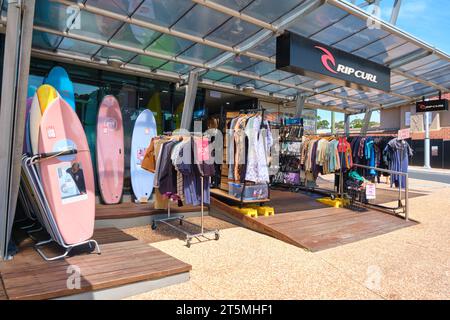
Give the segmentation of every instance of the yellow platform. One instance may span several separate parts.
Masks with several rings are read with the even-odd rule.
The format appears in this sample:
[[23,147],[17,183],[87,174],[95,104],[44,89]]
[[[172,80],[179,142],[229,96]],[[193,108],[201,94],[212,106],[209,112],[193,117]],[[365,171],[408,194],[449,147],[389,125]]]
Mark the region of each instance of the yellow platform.
[[254,217],[257,218],[258,216],[258,211],[256,209],[252,208],[246,208],[232,207],[237,210],[241,213],[245,215],[250,217]]
[[257,210],[258,216],[271,216],[275,214],[274,209],[273,207],[263,206],[250,206],[250,208]]
[[340,198],[331,199],[331,197],[327,197],[323,198],[317,199],[317,201],[331,207],[340,208],[342,208],[348,205],[349,204],[349,200]]

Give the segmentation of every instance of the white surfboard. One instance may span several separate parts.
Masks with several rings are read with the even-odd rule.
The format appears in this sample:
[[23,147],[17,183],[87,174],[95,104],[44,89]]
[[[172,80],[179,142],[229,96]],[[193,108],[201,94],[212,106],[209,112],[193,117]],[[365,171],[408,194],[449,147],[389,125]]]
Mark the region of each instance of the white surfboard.
[[149,110],[145,110],[140,113],[135,123],[132,136],[130,163],[131,185],[137,202],[146,202],[150,197],[153,191],[154,178],[154,174],[147,171],[141,168],[141,165],[145,152],[149,145],[152,138],[156,136],[157,132],[156,127],[156,122],[152,112]]

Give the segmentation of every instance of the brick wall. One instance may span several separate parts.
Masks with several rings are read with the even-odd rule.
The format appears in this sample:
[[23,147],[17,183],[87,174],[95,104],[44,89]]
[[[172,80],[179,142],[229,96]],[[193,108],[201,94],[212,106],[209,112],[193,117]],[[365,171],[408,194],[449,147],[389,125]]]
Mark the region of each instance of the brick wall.
[[[450,127],[445,127],[447,128],[442,128],[439,130],[430,130],[430,139],[442,139],[448,141],[450,140]],[[423,140],[425,137],[425,133],[423,132],[412,132],[410,137],[414,140]]]

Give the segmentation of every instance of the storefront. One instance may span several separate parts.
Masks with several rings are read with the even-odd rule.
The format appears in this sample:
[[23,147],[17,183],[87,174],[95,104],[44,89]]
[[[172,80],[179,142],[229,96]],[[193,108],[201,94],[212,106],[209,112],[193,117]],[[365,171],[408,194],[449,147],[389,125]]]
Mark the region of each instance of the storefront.
[[[136,211],[157,210],[146,216],[167,214],[167,207],[155,208],[163,195],[178,200],[178,183],[176,192],[154,191],[162,188],[156,163],[174,163],[167,150],[164,160],[154,155],[178,138],[171,133],[180,127],[192,133],[194,120],[202,121],[202,130],[218,129],[225,138],[224,159],[240,159],[230,148],[245,147],[253,151],[241,158],[243,166],[215,165],[213,174],[205,175],[199,170],[191,174],[177,172],[180,168],[167,166],[172,178],[190,177],[203,187],[191,190],[200,201],[185,200],[195,206],[207,204],[249,227],[312,251],[357,240],[377,232],[389,232],[387,227],[375,225],[387,218],[373,208],[366,214],[354,214],[355,223],[344,220],[353,214],[342,207],[343,226],[354,223],[354,234],[343,240],[314,245],[318,238],[344,237],[345,227],[337,237],[331,229],[323,228],[323,235],[317,230],[299,240],[297,229],[287,227],[297,212],[309,211],[312,218],[328,216],[333,209],[318,202],[309,192],[343,199],[343,185],[335,176],[344,177],[344,172],[333,165],[324,170],[325,165],[305,151],[309,167],[300,162],[301,144],[306,143],[317,152],[319,145],[333,145],[333,160],[350,172],[356,159],[361,159],[360,175],[369,174],[373,183],[380,174],[371,172],[376,165],[374,139],[368,139],[367,128],[373,110],[391,111],[426,97],[435,96],[438,90],[449,91],[448,72],[450,57],[434,48],[390,25],[378,20],[379,28],[370,28],[367,23],[374,19],[361,8],[338,0],[242,1],[87,1],[83,3],[63,0],[49,1],[27,1],[22,10],[24,20],[30,13],[26,9],[36,2],[32,23],[24,21],[19,27],[28,28],[30,44],[23,41],[20,53],[31,52],[26,91],[20,84],[24,77],[20,69],[18,80],[3,74],[3,80],[19,83],[17,101],[6,101],[0,110],[5,123],[7,118],[22,120],[7,128],[14,138],[8,151],[10,161],[5,162],[5,181],[8,197],[0,199],[6,209],[1,221],[2,258],[9,256],[7,248],[14,219],[22,218],[26,207],[36,207],[50,217],[55,208],[26,194],[30,183],[39,199],[55,201],[45,190],[45,174],[37,173],[37,162],[27,167],[36,153],[27,151],[30,162],[21,162],[23,145],[32,130],[25,105],[18,103],[28,98],[30,108],[43,108],[37,89],[48,82],[53,67],[62,67],[72,84],[75,116],[72,123],[80,123],[80,138],[73,134],[66,141],[86,137],[87,149],[61,155],[56,148],[50,158],[72,157],[70,161],[73,171],[59,171],[60,178],[69,174],[73,180],[80,167],[87,172],[92,167],[92,195],[96,198],[89,219],[95,219],[96,210],[115,212],[131,207]],[[108,205],[102,192],[105,164],[97,156],[103,156],[98,145],[99,132],[107,133],[120,127],[123,131],[123,146],[115,146],[123,185],[118,192],[120,201]],[[263,144],[258,138],[245,140],[226,132],[237,123],[249,132],[268,134],[261,129],[274,129],[268,149],[284,153],[281,165],[287,175],[276,178],[270,167],[275,159],[259,149]],[[345,113],[345,133],[318,137],[316,125],[318,108]],[[102,128],[97,116],[105,96],[114,96],[120,111],[120,122],[107,120]],[[139,158],[139,170],[149,153],[151,178],[143,174],[142,186],[151,186],[149,193],[138,194],[134,178],[136,167],[133,161]],[[142,125],[145,144],[134,150],[133,136],[138,118],[150,110],[155,123]],[[365,113],[364,126],[357,140],[347,141],[350,115]],[[45,141],[55,138],[55,123],[40,122],[39,141],[40,154],[47,154]],[[190,267],[184,264],[172,268],[167,266],[167,276],[180,276],[174,270],[182,270],[184,282]],[[390,195],[405,192],[408,186],[401,182],[398,189],[378,191]],[[239,210],[244,207],[263,216],[275,213],[275,217],[256,218]],[[412,223],[396,217],[386,225],[408,226]],[[406,176],[407,164],[393,178],[397,184]],[[333,181],[320,178],[319,172],[332,174]],[[189,133],[193,148],[198,148],[195,134]],[[370,216],[375,223],[369,226],[361,221]],[[145,270],[150,278],[162,270]],[[247,166],[252,157],[265,160]],[[288,186],[281,191],[273,187],[287,182]],[[17,215],[10,198],[18,199]],[[91,196],[80,192],[75,195],[82,200]],[[51,240],[58,236],[58,231],[49,230]],[[68,92],[61,90],[54,95],[59,99]],[[352,153],[349,142],[354,150],[363,149],[362,155]],[[437,75],[430,69],[437,67],[442,71]],[[72,158],[82,159],[73,167]],[[47,228],[38,213],[37,221]],[[110,242],[104,248],[114,251]],[[73,205],[73,198],[62,202]],[[122,236],[121,246],[128,248]],[[312,229],[298,222],[300,228]],[[124,270],[132,269],[124,262]],[[130,270],[126,277],[134,279]],[[45,164],[38,169],[45,173]],[[6,53],[5,60],[14,59]],[[47,221],[51,230],[57,228]],[[264,204],[258,210],[254,204]],[[33,107],[33,99],[40,104]]]

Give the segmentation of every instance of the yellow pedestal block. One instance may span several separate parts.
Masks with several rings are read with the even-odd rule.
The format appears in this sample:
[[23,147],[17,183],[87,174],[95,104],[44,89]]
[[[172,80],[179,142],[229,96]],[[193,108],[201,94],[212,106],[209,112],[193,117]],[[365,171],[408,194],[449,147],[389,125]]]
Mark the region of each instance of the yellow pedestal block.
[[258,217],[258,213],[256,209],[252,208],[246,208],[232,207],[237,210],[241,213],[247,216],[252,217]]
[[273,207],[263,206],[252,206],[250,207],[256,210],[257,210],[258,216],[271,216],[275,214],[274,209]]
[[317,201],[326,205],[329,206],[337,208],[342,208],[347,205],[349,204],[349,200],[347,199],[338,198],[332,199],[329,197],[325,197],[327,198],[323,198],[317,199]]

